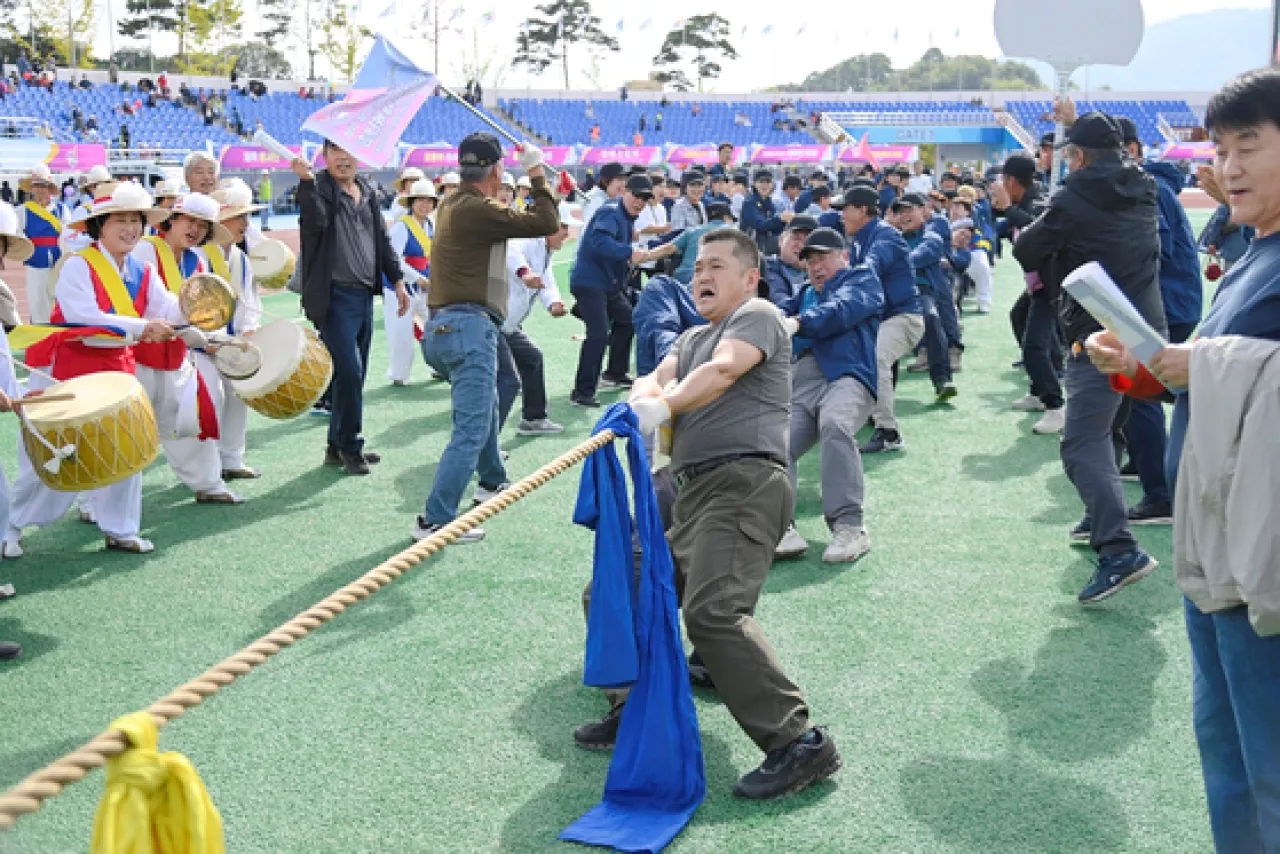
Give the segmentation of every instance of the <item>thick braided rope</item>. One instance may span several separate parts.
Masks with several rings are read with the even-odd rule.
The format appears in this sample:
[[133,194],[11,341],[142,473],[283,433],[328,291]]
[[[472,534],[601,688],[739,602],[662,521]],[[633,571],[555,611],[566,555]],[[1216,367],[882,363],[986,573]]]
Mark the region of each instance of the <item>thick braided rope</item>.
[[[370,596],[465,533],[504,510],[616,439],[613,431],[605,430],[545,465],[430,536],[399,553],[192,680],[179,687],[146,709],[161,727],[196,706],[281,651],[364,598]],[[11,829],[19,817],[37,811],[45,801],[57,796],[68,784],[77,782],[129,747],[123,733],[118,730],[104,731],[83,746],[33,773],[0,798],[0,829]]]

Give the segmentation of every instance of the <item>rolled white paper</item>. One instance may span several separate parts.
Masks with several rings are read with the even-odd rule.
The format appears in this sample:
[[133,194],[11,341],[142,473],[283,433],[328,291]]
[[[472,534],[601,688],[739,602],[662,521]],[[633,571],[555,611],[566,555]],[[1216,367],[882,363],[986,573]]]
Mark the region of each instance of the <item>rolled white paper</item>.
[[253,140],[259,145],[271,151],[287,161],[291,162],[300,155],[292,151],[275,139],[262,129],[257,129],[253,136]]

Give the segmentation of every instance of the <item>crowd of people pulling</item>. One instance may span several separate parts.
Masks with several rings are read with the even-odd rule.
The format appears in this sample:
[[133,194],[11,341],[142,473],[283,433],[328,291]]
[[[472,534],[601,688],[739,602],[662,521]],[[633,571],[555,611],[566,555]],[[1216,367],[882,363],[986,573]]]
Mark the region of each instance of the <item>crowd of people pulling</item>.
[[[719,692],[731,714],[766,756],[734,789],[743,798],[790,795],[835,773],[842,762],[831,735],[813,724],[802,692],[786,673],[753,614],[770,565],[810,548],[793,525],[798,461],[816,446],[823,516],[831,532],[823,562],[855,562],[870,550],[861,454],[901,451],[906,445],[893,402],[900,368],[929,374],[938,404],[954,399],[964,351],[960,314],[966,298],[984,315],[993,309],[992,270],[1007,240],[1027,286],[1010,315],[1031,390],[1012,409],[1044,412],[1033,431],[1061,437],[1062,462],[1086,509],[1070,540],[1093,547],[1099,562],[1079,601],[1093,604],[1153,572],[1157,562],[1139,547],[1130,527],[1194,516],[1178,533],[1177,576],[1184,590],[1195,665],[1196,718],[1214,827],[1221,850],[1275,850],[1280,843],[1280,734],[1273,711],[1280,678],[1280,574],[1266,526],[1271,468],[1259,425],[1276,404],[1253,388],[1274,381],[1280,298],[1280,72],[1242,76],[1213,99],[1206,122],[1220,150],[1210,185],[1229,208],[1214,232],[1247,239],[1203,323],[1198,244],[1161,164],[1142,162],[1136,128],[1124,120],[1060,105],[1067,136],[1043,141],[1039,157],[1014,153],[991,175],[872,167],[836,187],[822,171],[800,177],[735,171],[727,143],[710,169],[690,168],[677,178],[606,164],[584,195],[561,179],[561,194],[581,198],[581,212],[553,192],[536,145],[516,148],[522,179],[504,172],[502,145],[489,133],[472,134],[458,145],[458,169],[434,180],[405,169],[389,224],[354,156],[326,140],[322,172],[297,158],[300,254],[296,288],[335,368],[322,408],[331,416],[324,462],[360,476],[381,460],[362,440],[363,399],[377,295],[383,295],[392,385],[409,382],[416,342],[432,371],[451,386],[452,431],[412,536],[425,538],[454,520],[473,476],[477,503],[509,486],[499,434],[519,394],[523,436],[560,433],[548,416],[542,353],[521,326],[537,301],[555,318],[573,314],[586,328],[569,401],[597,409],[600,391],[625,391],[648,448],[690,642],[689,679]],[[216,163],[194,154],[186,166],[186,189],[162,188],[155,203],[139,186],[99,178],[75,212],[59,210],[48,175],[37,170],[28,181],[35,200],[1,225],[9,258],[26,254],[33,319],[125,326],[137,343],[54,339],[32,362],[59,380],[105,370],[136,371],[162,420],[172,420],[188,348],[217,416],[206,432],[165,442],[168,462],[201,503],[239,503],[226,480],[259,475],[243,461],[244,420],[207,363],[208,340],[186,328],[173,291],[192,272],[241,270],[236,324],[251,329],[261,312],[244,255],[255,240],[248,187],[218,180]],[[1168,346],[1144,366],[1062,288],[1068,272],[1098,261]],[[138,476],[80,499],[80,517],[102,528],[109,548],[143,553]],[[5,558],[22,555],[21,529],[59,519],[75,497],[42,486],[23,453],[4,545]],[[626,703],[626,691],[611,691],[609,715],[574,731],[575,742],[590,750],[613,747]],[[553,260],[574,227],[581,230],[568,282],[575,304],[568,310],[554,279]],[[1144,501],[1127,509],[1121,482],[1125,448],[1144,487]],[[1213,467],[1243,447],[1258,453],[1225,484]],[[19,392],[10,369],[2,365],[5,408]],[[1195,484],[1173,490],[1181,458]],[[1177,399],[1168,436],[1161,400]],[[476,543],[485,533],[475,527],[457,540]],[[1067,167],[1060,183],[1051,173],[1057,156]],[[54,275],[60,249],[73,253]]]

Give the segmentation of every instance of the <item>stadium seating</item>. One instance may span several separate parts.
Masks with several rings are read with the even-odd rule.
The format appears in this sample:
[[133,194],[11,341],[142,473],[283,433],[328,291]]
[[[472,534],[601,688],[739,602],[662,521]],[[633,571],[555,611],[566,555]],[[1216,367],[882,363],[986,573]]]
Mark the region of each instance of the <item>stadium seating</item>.
[[[1200,119],[1185,101],[1077,101],[1077,112],[1082,114],[1091,110],[1098,110],[1114,115],[1126,116],[1134,120],[1144,144],[1159,145],[1165,141],[1158,129],[1158,120],[1162,115],[1172,127],[1192,127],[1200,125]],[[1036,139],[1054,130],[1054,124],[1049,118],[1052,111],[1052,101],[1010,101],[1007,106],[1010,112]]]

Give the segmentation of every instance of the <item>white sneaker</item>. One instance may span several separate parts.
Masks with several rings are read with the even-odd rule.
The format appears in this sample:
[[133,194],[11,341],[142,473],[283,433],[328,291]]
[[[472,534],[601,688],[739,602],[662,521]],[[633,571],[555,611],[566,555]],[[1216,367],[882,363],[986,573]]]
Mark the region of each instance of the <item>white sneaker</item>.
[[[418,516],[415,521],[415,525],[411,532],[412,538],[416,541],[423,540],[446,526],[438,524],[429,524],[422,516]],[[478,542],[484,539],[485,535],[483,528],[475,527],[462,534],[454,540],[452,544],[469,544]]]
[[508,483],[502,483],[494,489],[487,488],[482,485],[478,485],[474,491],[473,496],[473,505],[480,505],[495,497],[511,485]]
[[1038,412],[1045,411],[1046,408],[1042,401],[1036,395],[1028,394],[1012,403],[1012,409],[1017,411],[1028,412]]
[[864,527],[848,525],[836,526],[833,532],[832,541],[822,555],[823,563],[839,563],[855,561],[870,551],[871,546],[868,533]]
[[1065,425],[1065,410],[1062,406],[1056,409],[1046,410],[1041,418],[1031,429],[1034,433],[1043,435],[1061,433]]
[[147,554],[154,551],[154,545],[151,541],[138,536],[118,537],[107,535],[106,540],[106,548],[111,551],[119,551],[137,554]]
[[11,559],[16,559],[24,556],[21,539],[21,531],[16,528],[10,527],[6,533],[0,552],[4,558]]
[[775,548],[775,559],[793,559],[802,556],[807,550],[810,544],[801,536],[793,523],[787,527],[781,540]]
[[565,430],[563,426],[544,418],[532,420],[520,420],[516,435],[525,436],[535,436],[559,434]]

